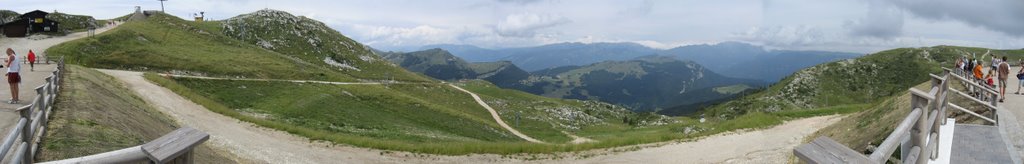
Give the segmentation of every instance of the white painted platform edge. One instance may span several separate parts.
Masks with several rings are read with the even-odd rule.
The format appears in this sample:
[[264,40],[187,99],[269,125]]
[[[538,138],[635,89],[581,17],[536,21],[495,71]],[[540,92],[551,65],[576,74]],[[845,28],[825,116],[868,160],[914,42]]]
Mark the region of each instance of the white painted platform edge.
[[947,124],[940,126],[940,134],[938,146],[938,158],[928,161],[929,164],[949,164],[950,160],[952,145],[953,138],[955,127],[956,122],[954,118],[947,118],[946,120]]

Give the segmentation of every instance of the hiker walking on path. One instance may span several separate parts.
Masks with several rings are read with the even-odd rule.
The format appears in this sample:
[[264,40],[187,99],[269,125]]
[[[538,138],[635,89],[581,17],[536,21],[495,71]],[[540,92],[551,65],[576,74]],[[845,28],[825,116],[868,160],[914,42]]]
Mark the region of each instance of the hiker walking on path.
[[19,73],[21,63],[17,62],[17,56],[12,48],[8,48],[6,52],[8,56],[7,60],[5,64],[8,68],[6,76],[8,82],[10,86],[12,98],[8,103],[12,104],[16,104],[19,100],[18,95],[18,85],[20,84],[21,80]]
[[29,50],[27,58],[28,63],[30,66],[30,71],[34,71],[34,64],[36,60],[36,56],[33,52],[32,50]]
[[1006,56],[1003,56],[1001,61],[998,65],[998,78],[1001,97],[999,101],[999,102],[1003,102],[1005,100],[1005,96],[1007,80],[1009,75],[1010,67],[1008,63],[1006,62],[1007,58]]

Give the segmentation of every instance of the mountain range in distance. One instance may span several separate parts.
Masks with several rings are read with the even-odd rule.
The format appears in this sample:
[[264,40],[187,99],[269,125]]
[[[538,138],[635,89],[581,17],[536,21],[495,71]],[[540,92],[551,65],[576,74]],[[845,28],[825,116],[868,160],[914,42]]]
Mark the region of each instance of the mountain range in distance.
[[491,49],[467,45],[440,44],[423,46],[420,50],[438,48],[446,50],[457,56],[469,62],[483,62],[508,61],[529,72],[566,66],[582,66],[607,61],[624,61],[647,55],[669,56],[681,60],[688,60],[693,61],[717,73],[729,77],[761,80],[767,82],[775,82],[800,69],[822,63],[858,57],[862,54],[840,52],[818,51],[767,50],[763,47],[739,42],[724,42],[715,44],[688,45],[665,50],[651,48],[635,43],[561,43],[530,47]]
[[[706,103],[723,101],[745,92],[765,85],[764,81],[728,77],[715,73],[692,61],[679,60],[672,57],[652,55],[644,56],[622,61],[606,61],[580,66],[565,66],[529,72],[522,70],[514,63],[507,61],[485,62],[467,62],[443,49],[435,48],[416,52],[375,52],[384,58],[411,71],[442,80],[482,79],[504,88],[514,89],[548,97],[587,100],[598,100],[624,106],[637,111],[655,111],[673,115],[681,115],[695,112]],[[670,111],[663,111],[663,109],[673,109]]]

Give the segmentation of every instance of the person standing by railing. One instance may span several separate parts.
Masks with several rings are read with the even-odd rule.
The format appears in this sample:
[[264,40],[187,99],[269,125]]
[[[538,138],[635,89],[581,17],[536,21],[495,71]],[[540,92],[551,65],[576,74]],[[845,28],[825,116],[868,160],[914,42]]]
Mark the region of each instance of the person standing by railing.
[[7,80],[10,86],[12,98],[8,103],[13,104],[17,104],[19,100],[18,95],[18,86],[21,82],[21,78],[19,74],[20,68],[20,63],[16,60],[18,59],[13,49],[9,48],[7,50],[7,60],[5,64],[8,68],[6,76],[8,80]]
[[998,70],[998,66],[999,66],[1001,62],[998,57],[999,56],[993,55],[992,60],[991,66],[991,70]]
[[983,70],[982,63],[975,63],[974,66],[973,71],[975,79],[975,81],[983,81],[984,79],[983,80],[984,75]]
[[1009,71],[1010,71],[1009,64],[1006,62],[1007,58],[1006,56],[1003,56],[1001,61],[998,65],[998,75],[1000,92],[1001,96],[1000,97],[999,102],[1004,102],[1005,98],[1006,86],[1006,80],[1008,79]]

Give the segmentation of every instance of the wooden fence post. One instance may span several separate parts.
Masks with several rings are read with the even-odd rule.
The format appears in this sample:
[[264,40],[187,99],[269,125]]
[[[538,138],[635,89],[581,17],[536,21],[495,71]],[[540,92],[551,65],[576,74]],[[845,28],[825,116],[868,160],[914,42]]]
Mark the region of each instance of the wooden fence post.
[[[911,145],[910,148],[916,147],[920,147],[922,151],[926,144],[927,146],[927,135],[930,131],[925,131],[929,113],[931,112],[928,106],[930,99],[921,95],[913,94],[911,101],[911,109],[922,109],[921,115],[915,122],[910,131],[910,141]],[[902,158],[908,157],[913,152],[905,150],[901,150]]]
[[[22,155],[22,163],[32,163],[31,152],[26,149],[29,149],[27,144],[31,144],[33,136],[32,135],[32,131],[31,124],[32,120],[31,116],[32,110],[31,106],[27,108],[23,108],[20,112],[20,117],[21,117],[27,120],[21,130],[22,145],[26,148],[20,152],[24,152],[21,154],[14,154],[17,155]],[[23,146],[19,146],[20,149]]]

